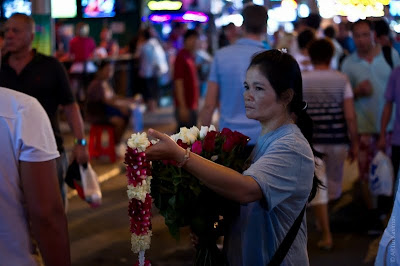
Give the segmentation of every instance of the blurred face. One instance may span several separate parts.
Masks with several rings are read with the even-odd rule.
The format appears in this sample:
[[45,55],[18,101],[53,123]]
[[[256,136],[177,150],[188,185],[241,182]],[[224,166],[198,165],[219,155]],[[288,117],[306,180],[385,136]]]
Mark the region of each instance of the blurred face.
[[353,38],[358,52],[365,53],[369,52],[373,47],[373,39],[374,37],[373,32],[366,23],[360,23],[353,28]]
[[114,71],[114,66],[112,64],[108,64],[102,68],[99,77],[100,75],[100,79],[107,80],[111,79],[113,77]]
[[106,41],[110,40],[112,35],[111,33],[112,32],[107,29],[103,29],[100,34],[100,36],[101,40],[105,40]]
[[254,119],[259,121],[263,124],[267,124],[275,120],[283,114],[288,111],[278,98],[276,93],[268,80],[259,70],[257,66],[253,66],[247,71],[246,78],[244,85],[245,89],[244,96],[246,115],[249,119]]
[[22,20],[18,18],[11,18],[6,22],[5,27],[5,34],[4,32],[5,40],[5,46],[7,50],[12,53],[23,51],[30,48],[32,42],[34,37],[32,30],[29,25]]
[[198,37],[194,35],[190,37],[185,40],[185,48],[189,50],[190,51],[195,52],[198,47]]

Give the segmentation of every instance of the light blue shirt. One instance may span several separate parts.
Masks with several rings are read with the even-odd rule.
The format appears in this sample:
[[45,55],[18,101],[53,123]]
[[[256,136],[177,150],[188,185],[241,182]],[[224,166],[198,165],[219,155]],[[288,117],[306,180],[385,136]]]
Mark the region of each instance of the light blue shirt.
[[[381,116],[385,102],[384,95],[387,83],[392,70],[390,66],[386,61],[382,52],[375,57],[371,63],[368,62],[358,56],[356,51],[344,60],[342,70],[348,77],[353,88],[357,87],[359,83],[365,80],[369,80],[371,82],[373,89],[373,95],[366,97],[359,97],[354,99],[355,108],[357,116],[357,120],[358,132],[364,134],[379,134],[380,130]],[[392,48],[392,59],[394,67],[400,64],[400,59],[398,53]],[[393,123],[393,118],[388,126],[388,130],[391,130]]]
[[263,43],[249,39],[243,38],[237,41],[233,44],[218,50],[215,55],[211,68],[209,76],[209,80],[218,84],[219,88],[220,117],[219,124],[219,129],[227,128],[238,131],[250,137],[250,144],[254,145],[261,131],[261,124],[257,121],[246,118],[243,94],[244,92],[244,84],[246,73],[252,57],[256,53],[265,50]]
[[[260,187],[263,194],[263,200],[240,205],[240,216],[233,221],[229,230],[229,234],[225,236],[225,242],[224,246],[230,266],[267,265],[282,241],[307,202],[312,186],[314,170],[314,158],[310,146],[297,126],[292,123],[281,127],[260,137],[251,156],[252,164],[243,174],[253,177]],[[281,265],[309,265],[307,249],[307,236],[306,217],[305,214],[302,223],[294,242]]]

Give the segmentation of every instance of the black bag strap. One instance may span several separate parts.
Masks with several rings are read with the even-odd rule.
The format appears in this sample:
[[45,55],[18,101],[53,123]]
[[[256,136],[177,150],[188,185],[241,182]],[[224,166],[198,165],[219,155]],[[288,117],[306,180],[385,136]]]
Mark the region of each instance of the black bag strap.
[[383,46],[382,49],[383,54],[386,61],[389,65],[391,68],[392,70],[393,68],[393,64],[391,52],[391,47],[389,46]]
[[291,227],[272,258],[269,263],[268,266],[277,266],[281,265],[282,262],[293,243],[297,235],[301,225],[304,215],[307,204],[306,204],[300,213]]

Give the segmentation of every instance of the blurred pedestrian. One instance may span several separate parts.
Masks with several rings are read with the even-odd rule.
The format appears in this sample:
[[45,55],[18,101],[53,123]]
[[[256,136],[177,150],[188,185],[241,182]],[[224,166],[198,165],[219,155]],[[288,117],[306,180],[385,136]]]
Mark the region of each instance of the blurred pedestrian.
[[107,52],[107,56],[117,56],[119,53],[119,46],[117,41],[112,38],[113,33],[112,32],[108,27],[105,27],[101,30],[100,35],[100,40],[99,47],[103,47],[106,51]]
[[55,58],[43,55],[32,49],[32,43],[35,33],[35,23],[32,18],[24,14],[17,13],[10,17],[5,25],[5,43],[8,53],[3,57],[0,72],[0,85],[11,89],[25,93],[36,98],[41,104],[45,110],[50,120],[60,156],[56,161],[60,188],[65,202],[66,198],[64,184],[64,179],[68,165],[68,160],[64,146],[59,124],[58,109],[61,106],[74,137],[74,145],[72,155],[80,164],[87,163],[89,158],[84,131],[84,126],[79,107],[76,103],[70,87],[67,74],[64,68]]
[[140,34],[143,39],[143,43],[140,48],[139,57],[139,77],[141,78],[142,86],[142,91],[143,97],[147,105],[147,109],[151,112],[155,111],[158,107],[158,103],[160,96],[160,77],[168,73],[169,69],[167,58],[166,54],[158,39],[153,36],[150,28],[146,28],[141,31]]
[[340,60],[343,55],[344,54],[343,49],[339,43],[336,39],[336,32],[335,28],[331,25],[324,29],[324,36],[329,39],[332,43],[334,47],[334,54],[331,61],[331,68],[335,70],[339,70],[340,62]]
[[43,261],[46,266],[71,266],[69,240],[67,222],[60,195],[57,178],[56,159],[59,155],[50,122],[43,108],[36,99],[25,94],[0,87],[0,180],[1,184],[0,189],[0,256],[2,265],[19,265],[34,266],[38,265],[38,261]]
[[[321,174],[318,175],[325,186],[328,192],[326,196],[318,201],[318,194],[315,200],[311,202],[315,211],[317,221],[322,231],[322,239],[316,244],[323,249],[331,249],[333,245],[333,241],[329,226],[328,208],[327,204],[329,200],[336,200],[341,196],[343,175],[343,168],[346,157],[351,161],[355,160],[358,155],[358,140],[356,120],[353,98],[353,92],[348,78],[343,74],[335,70],[331,69],[330,65],[334,52],[334,47],[331,41],[327,39],[320,39],[311,43],[308,48],[308,52],[313,66],[313,70],[302,73],[303,81],[303,96],[308,104],[308,112],[314,123],[314,129],[313,142],[315,150],[323,154],[324,165],[317,164],[321,169]],[[325,176],[325,180],[321,179]],[[318,193],[323,193],[322,190]]]
[[[399,182],[398,178],[400,159],[400,65],[393,70],[390,76],[386,89],[385,94],[385,103],[381,119],[380,138],[379,136],[378,148],[386,153],[387,144],[391,144],[391,157],[393,166],[395,181],[394,191],[395,193]],[[386,139],[387,137],[387,128],[389,123],[392,118],[393,108],[395,109],[395,121],[392,135],[391,139],[391,143],[387,143]]]
[[266,32],[267,20],[267,11],[263,6],[249,5],[243,10],[243,26],[244,36],[233,44],[216,51],[211,67],[204,106],[201,112],[199,121],[203,125],[211,125],[214,111],[219,107],[219,128],[229,128],[240,132],[250,137],[249,145],[254,146],[261,131],[260,125],[254,120],[246,117],[246,112],[242,96],[245,91],[243,86],[247,69],[253,55],[264,50],[264,45],[262,41]]
[[303,31],[297,36],[297,41],[299,49],[300,50],[296,53],[292,54],[298,63],[300,67],[301,71],[309,71],[313,69],[313,68],[308,52],[308,45],[316,39],[314,31],[310,29],[307,29]]
[[174,84],[175,114],[177,122],[177,126],[178,132],[180,127],[190,127],[196,125],[197,121],[198,106],[199,94],[200,94],[199,81],[195,59],[195,55],[198,43],[199,37],[198,33],[193,30],[188,30],[184,36],[184,48],[179,51],[175,60],[174,73]]
[[92,61],[87,61],[92,57],[95,50],[96,46],[94,39],[89,36],[90,29],[88,24],[84,23],[85,22],[81,22],[76,25],[76,34],[74,38],[70,40],[69,47],[69,53],[71,58],[74,62],[71,67],[70,72],[73,73],[93,73],[96,71],[96,67]]
[[[358,158],[360,178],[363,189],[364,200],[368,209],[372,210],[375,208],[368,188],[369,172],[372,159],[378,150],[377,147],[378,138],[381,131],[381,123],[380,119],[385,103],[384,92],[392,70],[390,65],[385,58],[380,45],[375,43],[374,38],[374,34],[373,23],[368,20],[359,20],[353,24],[352,29],[353,36],[356,47],[356,52],[346,57],[342,65],[342,70],[348,77],[351,83],[353,89],[355,101],[355,107],[357,118],[357,128],[359,135],[359,154]],[[400,60],[399,55],[393,50],[391,57],[393,66],[400,65]],[[392,123],[387,129],[387,131],[392,131]],[[382,208],[380,212],[386,212]]]

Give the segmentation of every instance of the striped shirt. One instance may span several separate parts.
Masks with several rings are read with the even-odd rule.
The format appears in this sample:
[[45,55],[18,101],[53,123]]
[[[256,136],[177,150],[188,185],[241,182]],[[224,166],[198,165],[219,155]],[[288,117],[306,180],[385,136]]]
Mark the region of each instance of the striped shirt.
[[353,98],[353,94],[350,83],[345,75],[335,70],[313,70],[315,71],[304,72],[302,73],[303,81],[303,98],[308,104],[308,113],[311,117],[314,123],[314,128],[313,143],[318,144],[344,144],[349,142],[346,123],[344,114],[343,103],[346,98]]

